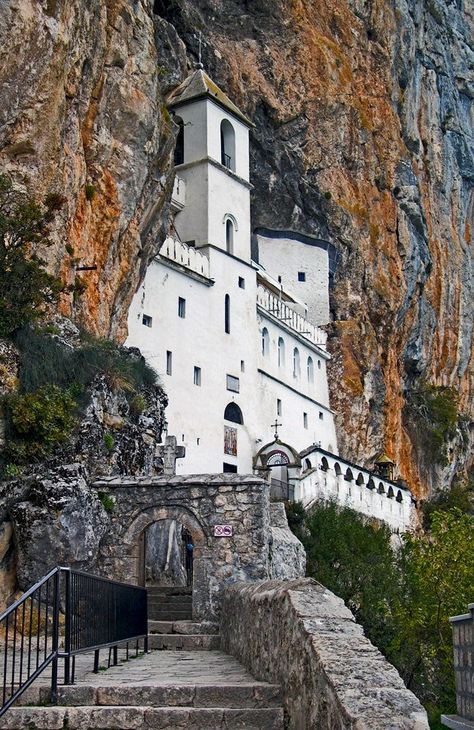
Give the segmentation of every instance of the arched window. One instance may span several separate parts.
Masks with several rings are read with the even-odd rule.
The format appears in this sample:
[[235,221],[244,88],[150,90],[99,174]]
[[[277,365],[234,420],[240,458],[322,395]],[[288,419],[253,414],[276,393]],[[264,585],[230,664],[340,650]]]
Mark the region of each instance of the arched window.
[[243,417],[242,412],[239,406],[234,402],[230,402],[226,407],[224,413],[224,418],[225,420],[239,424],[243,424]]
[[306,458],[304,461],[304,470],[308,470],[312,469],[312,465],[310,460]]
[[269,353],[269,348],[270,344],[269,333],[266,327],[265,326],[262,330],[262,355],[266,357]]
[[370,478],[367,484],[367,488],[371,489],[371,490],[375,489],[375,484],[373,479],[371,478]]
[[402,504],[403,500],[402,494],[400,490],[397,491],[396,501]]
[[389,486],[387,494],[388,498],[393,498],[394,496],[394,491],[392,487],[393,486]]
[[378,493],[380,494],[384,494],[385,492],[385,488],[383,483],[381,482],[379,482],[378,489]]
[[228,218],[225,223],[226,227],[226,251],[232,255],[234,251],[234,226],[232,221]]
[[321,462],[321,470],[324,471],[328,471],[329,467],[328,461],[327,461],[326,457],[322,457]]
[[230,333],[230,297],[227,293],[225,296],[225,331],[226,333]]
[[349,468],[348,468],[344,477],[346,481],[350,481],[349,482],[353,481],[353,474],[351,469]]
[[360,474],[359,472],[356,482],[357,485],[362,486],[364,483],[364,478],[361,472]]
[[314,381],[314,365],[312,357],[308,357],[307,364],[307,372],[308,382],[313,383]]
[[298,348],[294,348],[293,355],[293,377],[298,378],[300,377],[301,370],[300,363],[300,356]]
[[229,169],[235,172],[235,132],[231,123],[225,118],[221,123],[220,131],[221,139],[221,163]]
[[334,467],[335,473],[338,476],[342,474],[342,471],[339,463],[336,462]]
[[175,117],[174,122],[179,126],[174,153],[174,165],[179,165],[184,163],[184,124],[182,119],[178,117]]
[[284,367],[285,365],[285,345],[284,341],[282,337],[279,337],[278,342],[278,366],[280,367]]

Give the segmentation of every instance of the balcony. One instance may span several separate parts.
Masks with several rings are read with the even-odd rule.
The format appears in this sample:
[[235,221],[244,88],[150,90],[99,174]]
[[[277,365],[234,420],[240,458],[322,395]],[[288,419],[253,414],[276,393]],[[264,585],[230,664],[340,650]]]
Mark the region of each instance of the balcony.
[[171,207],[174,212],[178,212],[182,210],[185,206],[186,185],[184,180],[175,175],[174,184],[171,201]]
[[169,237],[164,242],[160,250],[160,256],[171,261],[188,270],[205,278],[210,279],[210,263],[207,257],[194,248],[189,246],[185,243]]
[[327,337],[326,332],[320,328],[312,324],[304,317],[293,309],[263,286],[259,285],[257,288],[257,305],[262,309],[284,325],[292,330],[297,334],[314,344],[319,346],[325,349]]

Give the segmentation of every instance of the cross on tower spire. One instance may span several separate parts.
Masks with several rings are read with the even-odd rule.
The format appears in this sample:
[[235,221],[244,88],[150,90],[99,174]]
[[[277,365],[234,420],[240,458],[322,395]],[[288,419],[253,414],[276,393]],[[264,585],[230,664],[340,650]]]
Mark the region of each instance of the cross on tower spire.
[[275,429],[274,435],[274,439],[277,440],[278,440],[278,427],[282,426],[282,424],[277,422],[279,421],[276,418],[275,423],[271,424],[271,427]]

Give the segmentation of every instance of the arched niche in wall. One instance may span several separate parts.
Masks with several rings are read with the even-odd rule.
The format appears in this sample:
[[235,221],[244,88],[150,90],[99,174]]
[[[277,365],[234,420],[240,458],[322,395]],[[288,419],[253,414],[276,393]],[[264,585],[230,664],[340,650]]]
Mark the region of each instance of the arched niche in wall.
[[379,482],[378,488],[377,490],[379,494],[384,494],[385,492],[385,488],[383,483],[381,482]]
[[403,502],[403,498],[402,494],[400,490],[397,491],[396,500],[397,502],[401,503]]
[[226,251],[231,254],[234,254],[234,235],[237,230],[238,232],[238,226],[237,222],[235,218],[232,214],[228,213],[223,217],[223,223],[225,227],[225,237]]
[[179,117],[175,116],[174,119],[175,124],[177,124],[179,128],[178,133],[176,139],[174,154],[174,166],[179,165],[184,163],[184,124],[183,120]]
[[373,479],[371,478],[370,478],[367,484],[367,488],[371,489],[371,490],[375,489],[375,483]]
[[391,499],[394,497],[394,491],[392,487],[393,486],[389,486],[387,493],[387,497]]
[[314,364],[313,360],[311,356],[309,356],[307,360],[307,374],[309,384],[314,382]]
[[300,354],[298,348],[295,347],[293,353],[293,377],[295,378],[299,378],[301,373],[300,358]]
[[235,150],[235,131],[229,120],[223,119],[220,126],[221,146],[221,164],[234,172],[236,171],[235,160],[236,155]]
[[334,470],[336,475],[339,476],[342,474],[342,471],[339,463],[337,461],[334,466]]
[[285,365],[285,343],[283,338],[279,336],[278,343],[278,366],[280,367],[284,367]]
[[322,457],[321,462],[321,470],[324,471],[328,471],[329,469],[329,465],[327,460],[326,457]]
[[265,326],[262,330],[262,342],[261,340],[262,354],[264,356],[268,356],[270,347],[270,339],[268,330]]
[[242,412],[239,406],[234,402],[230,402],[226,407],[224,413],[224,420],[239,424],[244,424],[243,416]]
[[356,484],[360,486],[362,486],[364,483],[364,478],[362,473],[359,473],[357,478],[356,480]]
[[348,467],[344,476],[344,479],[349,482],[352,482],[354,477],[353,478],[353,473],[351,469],[349,468]]

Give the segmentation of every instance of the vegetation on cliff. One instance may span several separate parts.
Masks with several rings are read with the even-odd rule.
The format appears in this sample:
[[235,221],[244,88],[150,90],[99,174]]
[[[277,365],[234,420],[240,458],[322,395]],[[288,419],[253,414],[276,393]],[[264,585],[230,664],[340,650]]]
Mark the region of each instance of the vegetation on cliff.
[[[321,503],[306,516],[300,504],[288,508],[290,526],[304,543],[308,557],[308,573],[344,599],[371,640],[397,668],[406,684],[423,702],[429,714],[432,728],[438,728],[440,712],[455,712],[454,677],[450,616],[464,612],[471,601],[474,582],[474,515],[469,501],[470,515],[453,505],[458,499],[453,495],[450,501],[446,500],[444,509],[430,511],[429,528],[425,533],[404,535],[399,546],[394,551],[389,528],[375,524],[348,508],[340,507],[333,503]],[[465,505],[465,487],[461,503]]]

